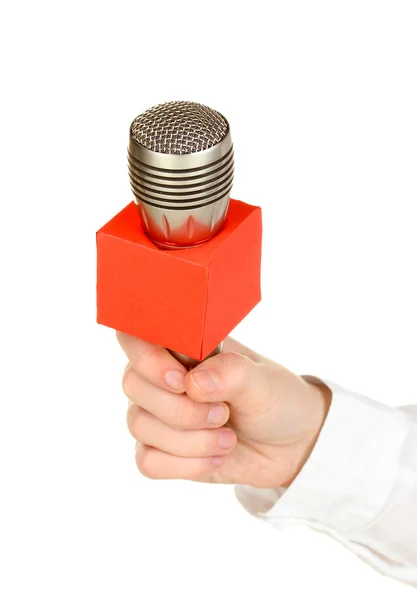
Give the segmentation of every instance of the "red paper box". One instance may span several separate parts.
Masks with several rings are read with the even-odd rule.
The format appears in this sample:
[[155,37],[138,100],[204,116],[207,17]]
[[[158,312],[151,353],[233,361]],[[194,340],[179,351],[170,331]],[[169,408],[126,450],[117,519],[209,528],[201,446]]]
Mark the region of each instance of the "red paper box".
[[203,359],[215,348],[261,299],[260,286],[261,240],[261,208],[231,199],[225,226],[212,240],[193,248],[167,251],[158,249],[145,234],[142,228],[136,205],[132,202],[97,232],[97,321],[101,324],[144,339],[199,360]]

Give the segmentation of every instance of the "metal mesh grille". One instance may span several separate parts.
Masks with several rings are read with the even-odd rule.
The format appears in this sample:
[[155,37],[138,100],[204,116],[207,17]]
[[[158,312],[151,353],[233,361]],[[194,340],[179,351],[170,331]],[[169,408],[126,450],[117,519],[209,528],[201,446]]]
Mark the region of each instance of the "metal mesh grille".
[[228,122],[220,113],[206,106],[193,102],[177,101],[157,105],[138,116],[131,125],[131,135],[135,141],[146,148],[155,152],[167,154],[189,154],[205,150],[214,146],[225,138],[229,130]]

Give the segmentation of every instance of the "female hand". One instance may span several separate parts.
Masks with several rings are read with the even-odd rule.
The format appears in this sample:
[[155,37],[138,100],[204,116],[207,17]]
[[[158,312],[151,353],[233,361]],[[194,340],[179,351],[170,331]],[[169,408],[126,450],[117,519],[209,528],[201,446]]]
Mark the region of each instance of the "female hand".
[[245,484],[263,488],[289,485],[298,474],[314,447],[331,402],[331,391],[325,386],[308,382],[272,361],[256,353],[230,338],[224,341],[224,352],[206,360],[189,372],[165,349],[125,334],[117,333],[118,339],[129,360],[123,378],[123,389],[129,400],[127,419],[129,430],[137,442],[136,459],[139,470],[147,477],[158,479],[187,479],[207,482]]

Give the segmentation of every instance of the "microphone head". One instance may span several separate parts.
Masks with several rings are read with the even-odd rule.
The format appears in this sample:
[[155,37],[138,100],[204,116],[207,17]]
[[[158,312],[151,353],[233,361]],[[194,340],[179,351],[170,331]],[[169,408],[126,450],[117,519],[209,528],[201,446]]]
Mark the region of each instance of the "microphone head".
[[138,116],[131,124],[128,153],[129,178],[145,231],[154,243],[160,248],[171,249],[190,247],[208,241],[222,229],[227,213],[234,174],[233,148],[228,121],[219,112],[198,103],[179,101],[157,105]]

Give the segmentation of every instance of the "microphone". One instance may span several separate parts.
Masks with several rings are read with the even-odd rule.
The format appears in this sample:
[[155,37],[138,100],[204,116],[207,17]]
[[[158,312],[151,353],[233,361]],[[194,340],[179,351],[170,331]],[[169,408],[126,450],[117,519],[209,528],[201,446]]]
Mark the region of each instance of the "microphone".
[[176,101],[157,105],[136,117],[130,125],[128,149],[128,172],[134,200],[97,232],[97,322],[167,348],[186,368],[192,368],[207,358],[222,351],[222,341],[260,300],[260,270],[262,225],[260,208],[230,198],[234,174],[233,147],[229,123],[223,115],[211,108],[194,102]]
[[[229,204],[234,172],[233,149],[229,123],[222,114],[204,105],[187,101],[175,101],[157,105],[136,117],[130,127],[128,154],[129,179],[145,232],[158,248],[168,250],[191,247],[208,241],[220,231],[224,224]],[[181,353],[169,350],[189,370],[201,362]],[[208,355],[212,356],[222,351],[222,342]]]
[[220,231],[224,224],[229,203],[234,171],[233,148],[229,124],[222,114],[206,106],[193,102],[178,101],[157,105],[135,118],[130,127],[128,154],[129,178],[145,231],[151,240],[161,249],[174,249],[191,247],[208,241]]

